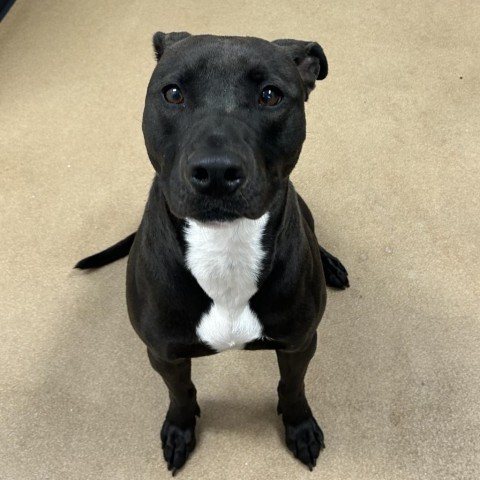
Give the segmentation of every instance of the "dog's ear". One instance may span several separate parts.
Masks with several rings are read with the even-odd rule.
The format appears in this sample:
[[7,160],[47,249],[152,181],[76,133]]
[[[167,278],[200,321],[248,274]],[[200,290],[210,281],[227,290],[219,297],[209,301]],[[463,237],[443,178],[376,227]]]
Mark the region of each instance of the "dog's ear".
[[273,43],[283,48],[296,64],[301,77],[305,86],[306,92],[306,99],[307,101],[309,93],[315,88],[315,81],[325,79],[328,73],[328,65],[326,57],[321,46],[315,42],[310,42],[287,39],[275,40]]
[[159,61],[165,50],[168,47],[179,41],[191,36],[191,34],[187,32],[175,32],[166,34],[162,32],[156,32],[153,37],[153,43],[156,60]]

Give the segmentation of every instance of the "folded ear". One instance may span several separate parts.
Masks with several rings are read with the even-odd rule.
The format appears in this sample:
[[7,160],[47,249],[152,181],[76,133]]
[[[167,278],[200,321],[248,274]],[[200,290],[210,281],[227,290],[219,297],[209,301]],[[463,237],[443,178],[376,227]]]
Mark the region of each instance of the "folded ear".
[[315,81],[325,79],[328,73],[328,65],[326,57],[321,46],[315,42],[310,42],[287,39],[275,40],[273,43],[285,49],[286,53],[290,56],[295,63],[306,88],[306,99],[307,101],[309,93],[315,88]]
[[175,32],[166,34],[162,32],[156,32],[153,37],[153,43],[155,54],[157,61],[159,61],[164,52],[165,49],[170,46],[179,41],[191,36],[191,34],[187,32]]

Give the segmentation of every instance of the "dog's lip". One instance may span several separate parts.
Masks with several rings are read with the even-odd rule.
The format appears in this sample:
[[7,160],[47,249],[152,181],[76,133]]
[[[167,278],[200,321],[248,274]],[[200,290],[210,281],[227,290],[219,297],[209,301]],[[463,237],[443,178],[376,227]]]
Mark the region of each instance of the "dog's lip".
[[220,228],[223,226],[230,225],[237,220],[244,219],[256,220],[262,216],[267,210],[256,211],[249,209],[221,208],[223,207],[211,208],[200,208],[186,212],[182,218],[193,220],[204,225],[211,225]]
[[220,209],[201,209],[189,212],[184,217],[195,221],[202,224],[209,224],[215,226],[221,227],[226,225],[230,225],[237,220],[244,219],[256,220],[266,213],[266,210],[258,211],[239,209],[241,210],[227,209]]
[[189,202],[185,201],[178,204],[173,203],[173,205],[169,204],[169,209],[174,216],[180,219],[188,219],[193,220],[201,224],[208,224],[219,228],[229,224],[239,219],[248,219],[255,220],[261,217],[266,211],[253,208],[251,205],[233,204],[237,202],[220,202],[213,199],[207,199],[208,201],[203,204],[193,205],[197,202]]

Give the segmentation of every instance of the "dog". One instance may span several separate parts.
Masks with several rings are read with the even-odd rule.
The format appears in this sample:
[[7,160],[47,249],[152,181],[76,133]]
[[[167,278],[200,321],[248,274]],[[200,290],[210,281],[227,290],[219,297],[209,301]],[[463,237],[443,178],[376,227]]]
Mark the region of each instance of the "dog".
[[166,34],[159,32],[154,35],[153,44],[157,63],[148,86],[142,125],[147,153],[156,172],[142,220],[137,232],[104,251],[80,261],[75,267],[82,269],[100,267],[128,254],[127,279],[127,307],[133,328],[146,345],[150,364],[162,377],[168,389],[170,402],[160,434],[165,461],[173,474],[183,466],[195,446],[195,427],[200,411],[191,377],[191,359],[232,349],[271,349],[276,351],[280,373],[278,388],[278,413],[282,415],[287,446],[311,471],[324,444],[323,433],[313,415],[305,395],[304,377],[316,347],[316,330],[326,305],[326,285],[341,289],[349,286],[347,271],[340,261],[320,246],[314,232],[314,218],[288,178],[298,160],[306,136],[304,104],[316,83],[328,75],[327,57],[318,43],[285,39],[272,42],[256,38],[194,35],[184,32]]

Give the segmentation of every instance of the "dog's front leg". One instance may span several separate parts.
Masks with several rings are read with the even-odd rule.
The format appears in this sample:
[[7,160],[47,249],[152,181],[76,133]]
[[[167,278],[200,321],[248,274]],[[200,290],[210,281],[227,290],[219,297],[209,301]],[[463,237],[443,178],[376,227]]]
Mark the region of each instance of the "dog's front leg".
[[316,463],[320,450],[324,448],[323,432],[314,418],[306,398],[304,380],[309,363],[316,350],[316,333],[306,348],[300,351],[291,352],[283,350],[277,350],[277,356],[280,372],[280,381],[278,387],[278,413],[282,415],[285,431],[287,447],[293,452],[295,456],[312,470]]
[[184,358],[173,361],[167,361],[158,357],[149,349],[148,354],[151,365],[162,377],[169,390],[170,405],[160,434],[165,460],[173,474],[184,465],[189,455],[195,447],[196,442],[195,435],[196,416],[200,416],[200,410],[196,398],[196,389],[191,379],[191,359]]

